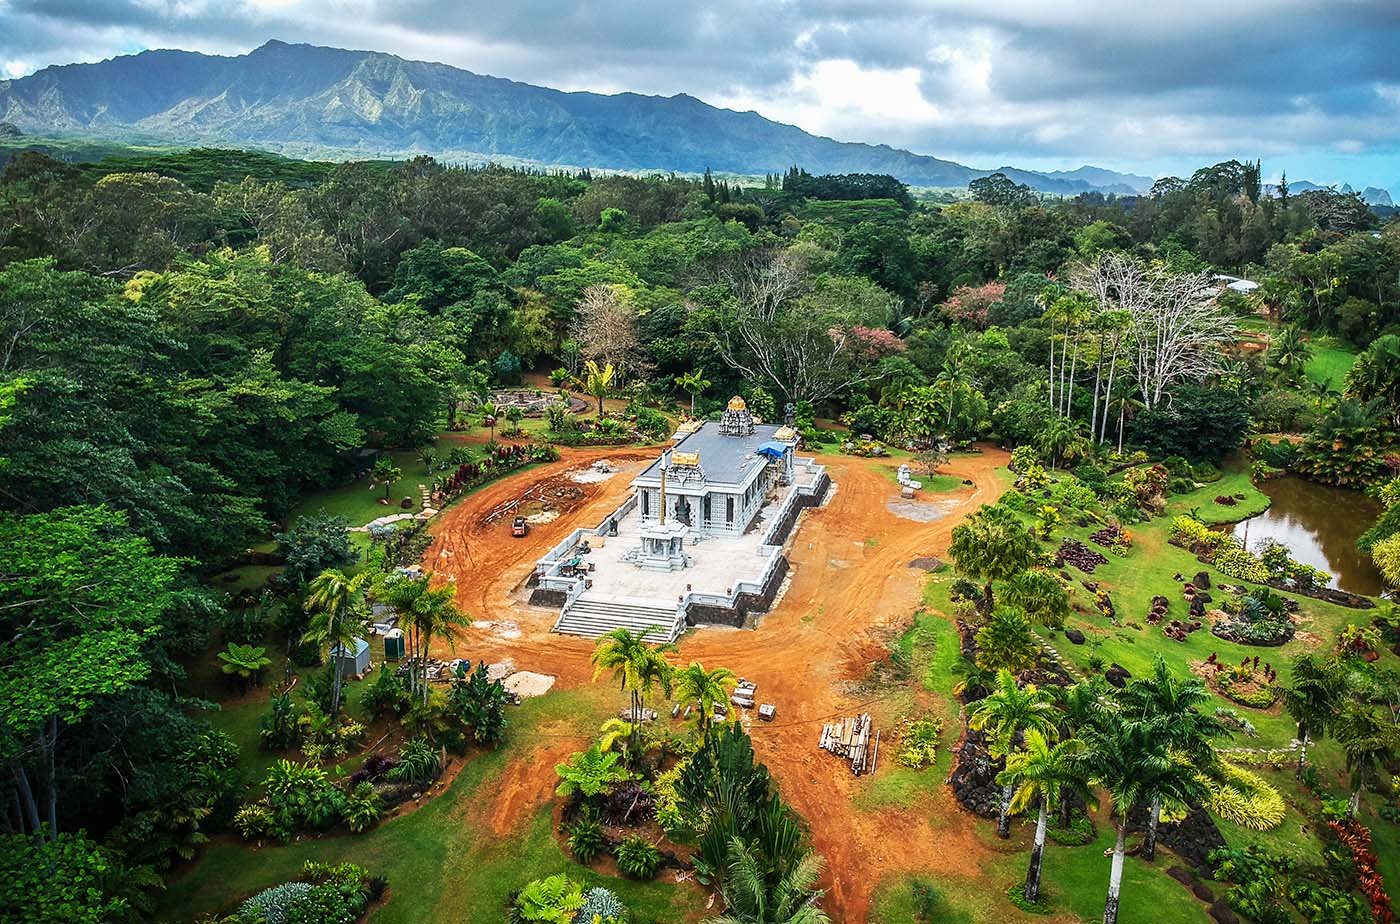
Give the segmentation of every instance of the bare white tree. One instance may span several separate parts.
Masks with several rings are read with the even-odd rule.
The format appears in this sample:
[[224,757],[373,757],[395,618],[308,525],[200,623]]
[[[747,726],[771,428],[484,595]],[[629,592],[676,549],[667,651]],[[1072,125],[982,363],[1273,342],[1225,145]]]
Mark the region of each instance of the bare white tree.
[[[1123,309],[1128,314],[1128,333],[1123,347],[1144,407],[1149,410],[1160,406],[1172,386],[1183,381],[1197,381],[1222,371],[1226,347],[1236,339],[1237,329],[1234,320],[1213,302],[1214,291],[1209,273],[1178,274],[1159,264],[1146,265],[1126,255],[1108,252],[1089,265],[1076,268],[1071,277],[1076,288],[1092,295],[1101,312]],[[1110,382],[1106,394],[1112,394],[1112,372],[1117,362],[1110,366]]]
[[874,376],[874,365],[854,362],[865,346],[852,331],[828,324],[804,311],[798,300],[808,289],[810,274],[805,257],[798,251],[776,249],[751,253],[721,270],[721,278],[735,294],[733,315],[718,343],[724,362],[748,377],[771,385],[789,401],[822,402],[850,386],[868,381]]
[[644,352],[641,347],[636,312],[623,287],[609,284],[599,284],[586,287],[576,309],[576,318],[571,329],[571,335],[577,343],[581,357],[601,363],[611,363],[623,379],[637,377],[645,372]]

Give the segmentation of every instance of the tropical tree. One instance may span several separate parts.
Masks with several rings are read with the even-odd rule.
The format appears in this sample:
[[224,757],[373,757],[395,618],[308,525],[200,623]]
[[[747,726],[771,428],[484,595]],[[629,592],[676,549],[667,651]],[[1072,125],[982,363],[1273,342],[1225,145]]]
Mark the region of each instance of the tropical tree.
[[817,906],[824,892],[814,888],[820,876],[822,859],[810,851],[775,878],[766,875],[764,858],[758,849],[737,836],[731,838],[728,845],[728,873],[722,884],[721,892],[726,906],[725,914],[706,919],[705,924],[828,924],[830,918]]
[[1017,674],[1034,666],[1041,647],[1024,612],[1015,606],[999,605],[975,635],[977,650],[975,660],[978,666],[986,670],[995,671],[1004,670]]
[[688,705],[693,704],[698,708],[698,720],[701,730],[708,729],[712,721],[715,705],[726,702],[737,683],[737,678],[733,672],[723,667],[707,670],[699,662],[692,662],[687,668],[675,672],[673,677],[674,695],[679,701]]
[[363,573],[349,578],[339,569],[326,569],[310,582],[303,607],[311,616],[309,625],[303,636],[303,642],[324,647],[333,665],[333,682],[330,714],[333,721],[338,717],[343,687],[343,658],[335,655],[338,647],[342,652],[352,650],[365,631],[364,595],[365,578]]
[[644,639],[655,630],[651,628],[636,632],[620,627],[608,632],[599,639],[591,656],[595,681],[606,671],[619,683],[620,689],[630,695],[630,720],[633,727],[633,744],[631,755],[634,760],[641,754],[641,729],[646,698],[656,686],[660,685],[664,693],[669,696],[672,688],[672,668],[663,653],[675,650],[673,645],[656,646],[648,645]]
[[237,677],[241,685],[245,686],[256,678],[272,663],[267,656],[265,647],[231,641],[225,650],[218,654],[223,673]]
[[1022,610],[1035,623],[1052,628],[1061,627],[1071,611],[1069,596],[1062,581],[1052,572],[1039,568],[1034,568],[1016,575],[1007,582],[1002,595],[1003,601]]
[[1200,712],[1200,708],[1212,701],[1212,695],[1200,679],[1190,674],[1174,674],[1160,655],[1154,659],[1152,674],[1144,678],[1134,679],[1123,692],[1121,699],[1124,713],[1128,720],[1148,728],[1158,741],[1164,745],[1173,759],[1141,784],[1147,792],[1152,809],[1143,849],[1144,859],[1154,859],[1157,833],[1163,802],[1168,799],[1181,802],[1200,795],[1194,782],[1197,775],[1210,772],[1220,762],[1212,741],[1226,733],[1218,719]]
[[616,374],[615,367],[610,362],[601,367],[592,359],[585,361],[584,374],[581,382],[584,392],[597,399],[598,415],[600,419],[604,414],[604,400],[612,391],[613,382]]
[[371,473],[371,483],[384,486],[384,499],[389,501],[391,486],[402,477],[402,471],[389,456],[381,456],[376,460]]
[[1128,817],[1134,807],[1144,801],[1143,782],[1149,770],[1163,770],[1171,761],[1164,743],[1154,740],[1153,729],[1142,723],[1129,722],[1117,709],[1105,709],[1083,733],[1091,779],[1108,792],[1111,800],[1116,834],[1102,924],[1116,924],[1120,899]]
[[438,457],[436,451],[430,447],[425,447],[418,452],[417,459],[424,467],[426,476],[431,476]]
[[694,418],[696,400],[697,396],[712,386],[712,382],[704,377],[704,368],[697,368],[674,378],[675,383],[690,395],[690,416]]
[[994,602],[993,581],[1007,580],[1024,571],[1034,563],[1039,554],[1037,542],[1013,511],[1001,506],[983,505],[978,511],[953,530],[949,552],[959,571],[970,578],[985,582],[981,610],[990,614]]
[[[1032,684],[1021,686],[1010,671],[1000,670],[991,693],[972,707],[969,725],[974,730],[987,732],[990,756],[1003,760],[1010,756],[1019,737],[1032,728],[1052,739],[1057,735],[1056,712],[1051,695]],[[1014,785],[1009,781],[1002,781],[1003,791],[999,809],[997,835],[1004,839],[1009,837],[1009,814]]]
[[490,402],[483,402],[478,408],[483,420],[483,424],[489,428],[490,436],[490,440],[494,442],[494,430],[501,415],[500,407],[494,403]]
[[1388,707],[1348,699],[1342,711],[1332,724],[1332,734],[1342,748],[1352,788],[1349,804],[1350,814],[1354,817],[1358,810],[1362,794],[1368,788],[1375,788],[1380,780],[1382,770],[1400,757],[1400,726]]
[[1377,338],[1358,355],[1346,377],[1345,395],[1363,403],[1378,399],[1382,401],[1392,426],[1400,426],[1400,335],[1387,334]]
[[429,687],[427,679],[428,655],[434,638],[445,638],[451,645],[470,622],[470,617],[460,611],[455,604],[455,592],[451,586],[430,588],[431,575],[418,579],[395,575],[383,579],[375,589],[375,597],[395,609],[407,622],[409,651],[414,660],[410,678],[411,689],[423,704],[427,704]]
[[1311,355],[1311,346],[1305,338],[1301,329],[1296,325],[1288,325],[1282,329],[1269,345],[1267,356],[1269,364],[1278,370],[1281,376],[1287,380],[1295,380],[1301,377],[1307,362]]
[[1052,746],[1046,736],[1037,728],[1029,728],[1024,735],[1024,746],[1007,757],[1005,769],[996,777],[999,783],[1016,787],[1010,806],[1011,813],[1018,814],[1034,806],[1038,812],[1035,835],[1022,896],[1029,902],[1037,902],[1046,834],[1048,813],[1055,810],[1069,792],[1076,792],[1087,800],[1092,796],[1088,786],[1087,768],[1083,759],[1084,743],[1078,739],[1070,738]]
[[1301,774],[1306,765],[1308,743],[1325,735],[1337,719],[1347,699],[1346,671],[1335,659],[1321,657],[1313,653],[1304,653],[1295,658],[1292,665],[1292,683],[1284,689],[1282,699],[1284,708],[1297,724],[1300,745],[1296,772]]
[[1090,447],[1089,441],[1082,431],[1082,422],[1071,418],[1055,416],[1046,421],[1036,436],[1034,441],[1037,449],[1050,460],[1053,471],[1059,461],[1071,461],[1082,456]]

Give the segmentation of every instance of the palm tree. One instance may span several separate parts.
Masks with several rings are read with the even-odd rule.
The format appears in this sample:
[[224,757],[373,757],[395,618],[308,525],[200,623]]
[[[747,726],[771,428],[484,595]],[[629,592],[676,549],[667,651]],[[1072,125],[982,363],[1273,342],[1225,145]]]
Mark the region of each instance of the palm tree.
[[1066,417],[1055,416],[1046,421],[1034,441],[1037,449],[1050,458],[1052,471],[1056,468],[1058,461],[1068,461],[1082,456],[1089,447],[1089,440],[1082,434],[1082,422]]
[[394,608],[407,622],[409,651],[414,660],[414,669],[410,674],[410,688],[425,704],[428,698],[427,659],[434,637],[445,637],[451,644],[471,620],[455,606],[455,595],[452,587],[430,588],[430,575],[420,579],[394,576],[386,579],[375,589],[376,597]]
[[1335,660],[1322,658],[1312,653],[1305,653],[1295,659],[1292,666],[1292,684],[1283,690],[1283,707],[1297,724],[1300,748],[1295,772],[1301,774],[1306,765],[1307,749],[1310,741],[1324,736],[1336,720],[1347,698],[1346,673]]
[[1400,753],[1400,728],[1388,708],[1348,699],[1342,713],[1333,722],[1333,735],[1341,746],[1345,757],[1345,764],[1353,789],[1349,802],[1350,815],[1356,816],[1364,789],[1375,787],[1380,780],[1381,770],[1395,760]]
[[698,394],[711,387],[713,383],[704,377],[704,368],[697,368],[687,373],[674,378],[675,383],[690,395],[690,417],[695,417],[695,405]]
[[333,679],[330,717],[333,721],[338,717],[343,687],[343,658],[336,654],[337,647],[343,652],[351,650],[364,632],[364,573],[349,578],[339,569],[326,569],[310,582],[308,594],[304,602],[304,608],[311,616],[310,623],[303,637],[303,642],[316,644],[325,648],[333,663]]
[[385,491],[384,499],[389,501],[391,486],[402,477],[402,470],[394,464],[392,457],[382,456],[376,460],[371,473],[371,483],[383,485]]
[[[1000,670],[992,693],[972,706],[970,726],[974,730],[988,732],[989,752],[993,758],[1005,759],[1011,754],[1019,736],[1026,731],[1034,729],[1051,738],[1057,734],[1054,705],[1050,694],[1040,690],[1033,684],[1019,685],[1014,675],[1006,670]],[[997,834],[1004,839],[1009,837],[1009,811],[1014,789],[1010,782],[1004,782],[999,812]]]
[[1038,543],[1013,511],[1003,507],[983,505],[978,512],[953,529],[949,552],[959,571],[967,577],[984,582],[984,593],[981,608],[984,613],[990,613],[993,605],[993,581],[1008,580],[1030,567],[1039,554]]
[[417,459],[420,463],[424,465],[426,475],[431,476],[435,465],[438,459],[436,451],[431,447],[425,447],[418,452]]
[[1294,380],[1301,376],[1311,353],[1311,346],[1304,337],[1300,328],[1295,325],[1290,325],[1283,328],[1270,344],[1268,350],[1268,361],[1288,380]]
[[674,650],[674,645],[654,646],[646,644],[645,637],[656,630],[649,628],[636,633],[621,627],[609,631],[598,640],[591,658],[595,681],[605,672],[610,672],[619,683],[621,690],[630,693],[630,717],[633,730],[634,745],[632,751],[634,759],[641,753],[641,730],[645,698],[658,683],[666,694],[670,696],[672,667],[663,655]]
[[977,386],[968,369],[964,351],[951,351],[939,373],[932,383],[932,387],[936,393],[943,395],[947,403],[947,411],[945,419],[945,429],[951,429],[953,417],[958,406],[968,402],[977,391]]
[[483,417],[483,425],[488,426],[490,433],[490,440],[494,443],[494,430],[501,412],[499,406],[490,402],[483,402],[478,409]]
[[1007,584],[1003,592],[1002,600],[1019,608],[1037,624],[1052,628],[1060,628],[1071,611],[1069,597],[1063,582],[1051,571],[1041,568],[1033,568],[1013,577]]
[[596,398],[598,407],[598,418],[604,415],[604,398],[611,393],[616,371],[612,363],[606,363],[601,369],[595,360],[586,360],[585,365],[585,372],[582,382],[583,390],[588,394]]
[[1041,647],[1029,620],[1021,609],[1013,606],[999,605],[975,635],[977,650],[975,658],[977,664],[985,669],[995,671],[1006,670],[1016,675],[1034,666]]
[[829,924],[830,919],[817,905],[824,892],[813,889],[821,874],[822,859],[809,851],[772,881],[765,873],[765,865],[759,851],[737,836],[731,838],[728,847],[728,873],[723,882],[721,891],[726,907],[724,914],[706,919],[705,924]]
[[737,676],[727,668],[720,667],[707,671],[699,662],[692,662],[688,667],[675,673],[673,679],[676,699],[687,704],[695,704],[699,711],[698,721],[702,731],[710,728],[715,705],[726,702],[737,683]]
[[999,783],[1016,787],[1010,806],[1011,813],[1020,813],[1033,806],[1038,810],[1035,836],[1022,896],[1029,902],[1037,902],[1045,843],[1048,813],[1056,808],[1069,792],[1077,792],[1088,800],[1091,796],[1083,759],[1084,743],[1078,739],[1070,738],[1052,746],[1041,731],[1031,727],[1024,734],[1024,747],[1008,757],[1005,769],[996,777]]
[[1148,771],[1162,768],[1171,762],[1165,746],[1152,738],[1152,729],[1143,724],[1128,721],[1116,710],[1104,709],[1083,735],[1091,779],[1109,792],[1113,808],[1116,836],[1102,924],[1116,924],[1120,897],[1128,817],[1133,807],[1141,803],[1145,795],[1142,783]]
[[[1195,794],[1192,784],[1196,774],[1207,773],[1219,763],[1212,740],[1223,735],[1225,730],[1218,720],[1199,711],[1199,707],[1211,702],[1212,696],[1202,680],[1192,675],[1174,675],[1160,655],[1155,658],[1151,676],[1131,681],[1121,697],[1127,719],[1147,726],[1173,757],[1172,766],[1154,775],[1144,786],[1152,785],[1150,819],[1142,854],[1145,859],[1154,860],[1157,832],[1164,799],[1184,801],[1183,796]],[[1192,771],[1183,778],[1181,770],[1183,766]]]

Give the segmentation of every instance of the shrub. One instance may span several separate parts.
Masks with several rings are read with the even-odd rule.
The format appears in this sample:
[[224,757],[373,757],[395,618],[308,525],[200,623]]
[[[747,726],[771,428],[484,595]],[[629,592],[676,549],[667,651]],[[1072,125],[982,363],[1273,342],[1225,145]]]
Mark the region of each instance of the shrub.
[[271,696],[269,712],[259,719],[260,728],[259,737],[261,747],[266,750],[281,751],[294,747],[300,741],[300,711],[289,694]]
[[313,885],[303,882],[288,882],[265,890],[243,902],[239,910],[240,919],[247,924],[288,924],[290,910],[295,901],[311,892]]
[[650,880],[660,867],[663,860],[662,852],[654,845],[637,835],[633,835],[621,840],[615,851],[615,858],[620,872],[627,877],[642,880]]
[[1260,560],[1246,550],[1236,547],[1228,547],[1220,550],[1215,556],[1214,564],[1222,573],[1230,577],[1255,583],[1266,583],[1269,579],[1269,571]]
[[616,924],[624,920],[628,910],[611,891],[602,887],[594,887],[585,894],[583,903],[578,912],[575,919],[576,924]]
[[1208,793],[1204,803],[1207,809],[1223,819],[1253,830],[1268,830],[1282,823],[1286,813],[1286,804],[1277,790],[1256,774],[1228,763],[1221,763],[1217,778],[1202,779]]
[[269,833],[285,841],[304,828],[327,828],[340,818],[345,799],[344,795],[329,779],[324,770],[312,765],[279,760],[268,772],[263,784],[267,793],[265,801],[271,816],[271,825]]
[[601,851],[604,845],[604,836],[602,827],[594,810],[585,807],[569,830],[568,843],[570,851],[580,863],[587,864]]
[[347,795],[342,813],[344,819],[352,833],[360,833],[374,826],[382,815],[382,803],[370,782],[359,782]]
[[233,820],[235,828],[243,838],[250,840],[254,840],[271,835],[273,819],[270,808],[264,802],[255,802],[246,804],[238,809]]
[[897,759],[905,766],[914,769],[921,769],[935,763],[943,723],[936,716],[927,716],[923,718],[906,721],[900,731],[900,748]]
[[401,717],[407,712],[412,703],[411,697],[403,681],[388,664],[382,664],[373,681],[364,691],[361,700],[361,706],[372,719],[388,714]]
[[398,765],[389,770],[385,775],[390,779],[397,782],[420,782],[435,777],[442,767],[438,751],[424,738],[415,738],[406,742],[400,749],[398,757]]
[[520,922],[551,922],[555,924],[572,924],[584,901],[581,886],[560,873],[546,878],[532,881],[522,889],[512,904],[510,920]]

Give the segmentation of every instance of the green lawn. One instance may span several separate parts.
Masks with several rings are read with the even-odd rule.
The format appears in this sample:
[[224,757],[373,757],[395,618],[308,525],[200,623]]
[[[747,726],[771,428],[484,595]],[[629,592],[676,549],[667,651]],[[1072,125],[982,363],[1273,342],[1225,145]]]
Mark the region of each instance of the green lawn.
[[255,848],[233,838],[219,838],[188,871],[173,878],[160,906],[161,921],[184,922],[201,913],[231,909],[245,896],[292,878],[306,859],[328,862],[353,861],[389,879],[390,897],[368,920],[380,924],[503,920],[507,895],[532,879],[562,871],[589,884],[606,884],[630,907],[634,924],[660,924],[681,921],[700,901],[692,887],[677,887],[666,874],[647,884],[603,876],[579,865],[566,856],[553,832],[550,803],[527,815],[527,822],[503,838],[494,837],[488,827],[495,786],[535,750],[552,744],[561,732],[595,728],[612,700],[599,687],[579,691],[555,692],[511,710],[509,742],[500,750],[476,754],[446,791],[410,815],[389,820],[365,835],[339,835],[308,839],[287,845]]
[[1304,368],[1306,376],[1314,382],[1326,383],[1330,389],[1339,392],[1343,390],[1346,375],[1356,358],[1356,350],[1331,337],[1319,337],[1311,341],[1312,352]]
[[[383,485],[371,485],[369,478],[363,478],[344,485],[308,494],[294,510],[289,519],[324,510],[331,515],[343,517],[353,526],[362,526],[379,517],[400,513],[418,513],[422,508],[418,485],[431,485],[432,478],[417,458],[417,450],[395,450],[388,453],[402,473],[401,477],[390,486],[389,494],[392,504],[381,504],[385,491]],[[410,508],[401,508],[398,503],[407,497],[413,499]],[[439,449],[439,455],[445,455],[447,450]]]

